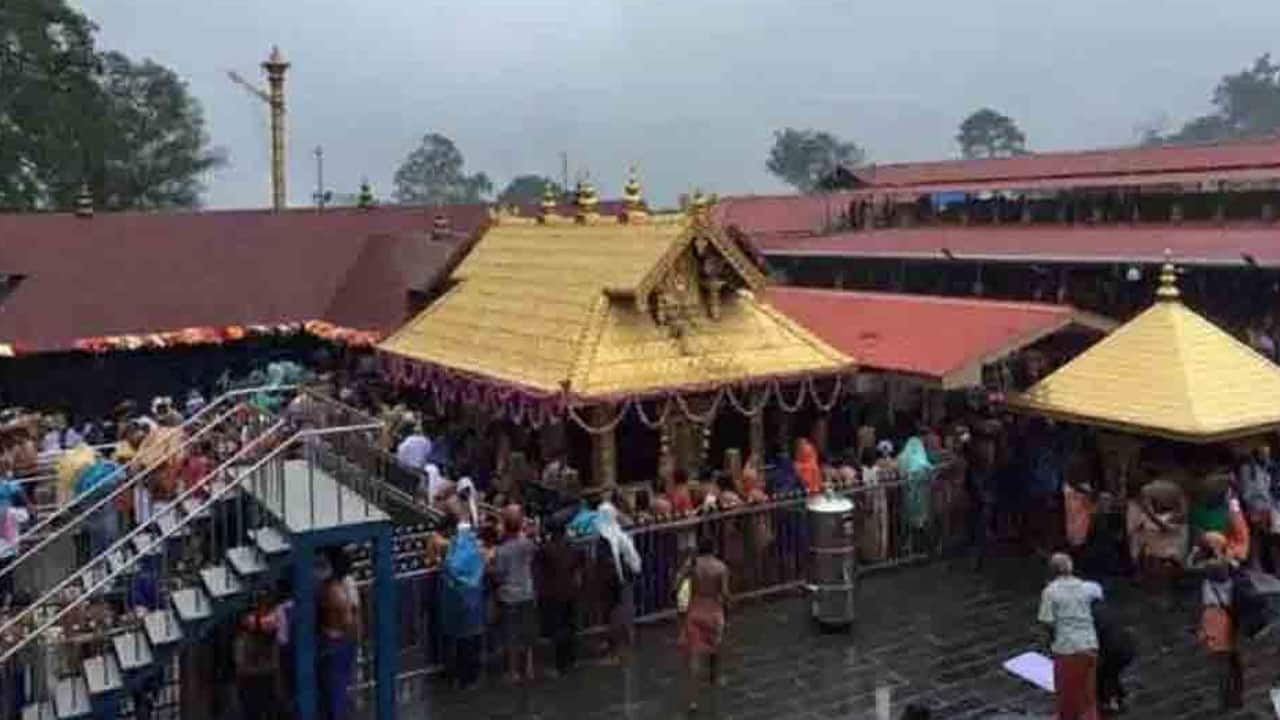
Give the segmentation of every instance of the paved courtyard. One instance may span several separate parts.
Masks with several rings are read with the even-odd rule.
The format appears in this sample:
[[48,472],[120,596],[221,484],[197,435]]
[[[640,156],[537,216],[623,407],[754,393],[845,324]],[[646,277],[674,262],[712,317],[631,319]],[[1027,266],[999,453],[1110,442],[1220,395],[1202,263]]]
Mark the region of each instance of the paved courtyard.
[[[1041,564],[1023,559],[1002,559],[977,574],[960,560],[885,572],[866,577],[859,595],[859,621],[850,633],[819,634],[807,621],[804,602],[795,596],[746,605],[730,616],[723,688],[704,692],[698,717],[743,720],[875,718],[877,687],[890,688],[894,719],[908,702],[924,702],[941,718],[982,718],[1016,710],[1034,717],[1050,717],[1051,696],[1003,672],[1000,662],[1035,645],[1033,617],[1044,575]],[[629,669],[588,667],[562,678],[510,689],[488,678],[482,688],[461,693],[437,684],[401,708],[401,718],[442,720],[456,718],[664,719],[683,717],[674,626],[666,622],[641,629],[636,660]],[[1156,600],[1120,581],[1105,583],[1122,620],[1138,637],[1140,656],[1126,676],[1130,694],[1130,718],[1168,719],[1217,717],[1213,682],[1195,641],[1196,597],[1188,592],[1176,602]],[[1231,718],[1272,718],[1267,688],[1280,678],[1280,639],[1251,648],[1246,658],[1247,708]]]

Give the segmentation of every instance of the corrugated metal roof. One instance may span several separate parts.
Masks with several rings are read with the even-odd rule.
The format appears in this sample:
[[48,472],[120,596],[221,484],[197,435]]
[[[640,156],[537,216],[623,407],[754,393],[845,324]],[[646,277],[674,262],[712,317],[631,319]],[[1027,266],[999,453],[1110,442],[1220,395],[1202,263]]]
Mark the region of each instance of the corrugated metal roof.
[[1065,306],[1036,303],[991,301],[875,292],[828,290],[774,285],[766,295],[770,303],[835,348],[857,359],[860,367],[923,377],[948,389],[980,385],[981,367],[1073,324],[1105,331],[1115,324]]
[[[430,280],[456,246],[488,216],[484,205],[435,208],[382,207],[369,210],[222,211],[193,213],[99,213],[87,219],[66,214],[0,215],[0,272],[24,276],[13,291],[0,302],[0,340],[22,352],[65,350],[83,338],[173,331],[191,327],[268,324],[326,320],[358,329],[388,331],[404,320],[406,291]],[[455,233],[446,241],[428,238],[435,213],[445,212]]]
[[1258,224],[1225,225],[1210,224],[1184,225],[1015,225],[974,227],[940,226],[847,232],[809,238],[757,237],[755,247],[767,257],[805,257],[896,258],[939,261],[947,259],[946,251],[958,259],[1012,262],[1129,263],[1162,263],[1167,249],[1180,263],[1199,265],[1244,265],[1248,254],[1259,266],[1280,267],[1280,225]]
[[1031,153],[1005,158],[878,164],[855,169],[854,173],[860,180],[878,188],[901,188],[910,186],[983,182],[1016,182],[1045,179],[1064,181],[1072,178],[1137,176],[1164,173],[1197,173],[1213,171],[1267,168],[1280,171],[1280,139],[1269,138],[1260,140],[1184,145],[1109,148],[1080,151]]

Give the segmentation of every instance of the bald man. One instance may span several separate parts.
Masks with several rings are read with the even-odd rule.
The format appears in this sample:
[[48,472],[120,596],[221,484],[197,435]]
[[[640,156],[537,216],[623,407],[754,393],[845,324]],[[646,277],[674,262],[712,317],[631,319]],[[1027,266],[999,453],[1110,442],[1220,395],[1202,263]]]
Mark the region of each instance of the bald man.
[[1050,559],[1050,569],[1054,579],[1043,590],[1037,619],[1051,629],[1057,716],[1059,720],[1098,720],[1096,673],[1098,642],[1092,611],[1092,603],[1102,599],[1102,589],[1098,584],[1075,577],[1071,557],[1063,553],[1056,553]]

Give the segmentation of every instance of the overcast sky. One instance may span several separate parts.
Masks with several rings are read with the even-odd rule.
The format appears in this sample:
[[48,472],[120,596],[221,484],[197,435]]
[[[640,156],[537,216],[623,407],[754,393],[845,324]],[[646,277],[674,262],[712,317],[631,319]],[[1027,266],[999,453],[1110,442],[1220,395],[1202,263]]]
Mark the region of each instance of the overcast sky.
[[313,147],[324,146],[326,183],[335,192],[353,192],[366,175],[381,198],[391,195],[393,170],[425,131],[439,131],[455,140],[472,170],[485,170],[499,188],[515,173],[560,174],[560,150],[568,153],[572,174],[586,169],[605,196],[617,196],[628,165],[636,163],[649,197],[666,203],[693,185],[725,194],[783,190],[763,169],[773,130],[787,126],[822,128],[863,144],[876,162],[952,157],[956,125],[969,111],[987,104],[1015,118],[1036,150],[1129,144],[1138,126],[1164,116],[1171,125],[1205,110],[1216,79],[1269,50],[1280,52],[1280,0],[929,0],[453,0],[74,0],[100,27],[99,46],[155,60],[178,71],[202,103],[213,144],[226,149],[231,163],[208,178],[207,203],[215,208],[269,205],[269,133],[265,106],[226,78],[228,68],[258,80],[260,63],[274,42],[293,64],[287,83],[290,203],[309,203],[316,181]]

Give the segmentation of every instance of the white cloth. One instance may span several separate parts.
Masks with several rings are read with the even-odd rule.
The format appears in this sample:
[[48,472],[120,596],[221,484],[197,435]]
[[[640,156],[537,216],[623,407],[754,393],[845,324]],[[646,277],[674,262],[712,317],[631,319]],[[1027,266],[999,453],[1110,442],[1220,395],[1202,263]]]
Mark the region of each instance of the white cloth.
[[1103,599],[1102,587],[1096,583],[1069,576],[1057,578],[1043,589],[1038,616],[1038,621],[1053,626],[1054,636],[1051,648],[1055,655],[1065,655],[1098,650],[1098,642],[1091,609],[1092,602]]
[[7,559],[16,556],[17,552],[21,525],[27,522],[31,516],[25,508],[10,506],[0,509],[0,558]]
[[596,523],[597,532],[610,546],[619,578],[625,578],[624,564],[633,576],[639,574],[641,569],[641,559],[630,536],[621,526],[618,520],[618,511],[612,503],[606,501],[600,504],[597,510]]
[[397,460],[400,465],[413,470],[420,470],[426,467],[432,448],[432,444],[429,438],[419,432],[408,436],[398,445],[396,452]]
[[419,489],[426,492],[429,504],[434,504],[439,494],[449,487],[450,483],[444,476],[436,465],[428,463],[423,469],[425,476],[424,480],[426,487]]
[[474,526],[479,526],[479,516],[478,509],[477,492],[470,477],[463,477],[458,482],[456,488],[459,497],[464,499],[467,503],[470,522]]

